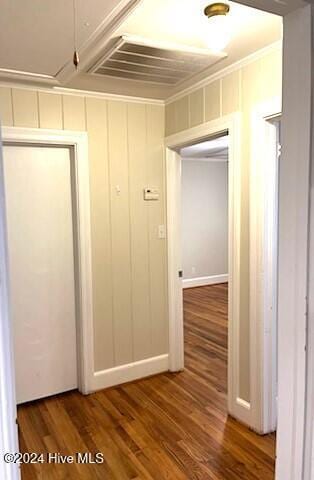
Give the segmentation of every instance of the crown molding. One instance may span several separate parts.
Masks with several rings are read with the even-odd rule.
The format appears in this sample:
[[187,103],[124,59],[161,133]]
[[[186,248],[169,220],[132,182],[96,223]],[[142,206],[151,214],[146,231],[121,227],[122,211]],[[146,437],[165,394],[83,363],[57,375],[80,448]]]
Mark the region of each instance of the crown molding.
[[143,104],[164,106],[165,104],[164,100],[141,97],[122,95],[99,92],[93,91],[73,89],[60,87],[56,86],[52,88],[46,87],[23,84],[19,83],[9,82],[5,82],[0,80],[0,87],[14,88],[18,89],[27,90],[45,93],[63,95],[69,95],[74,96],[98,98],[106,100],[122,101],[129,103],[138,103]]
[[9,81],[12,80],[34,83],[35,82],[39,82],[43,84],[54,86],[59,84],[58,80],[54,77],[50,75],[42,74],[31,72],[21,71],[12,69],[0,68],[0,82],[1,79]]
[[53,89],[54,93],[59,93],[69,95],[79,96],[100,98],[109,100],[122,101],[130,103],[140,103],[165,106],[165,101],[163,100],[144,97],[140,97],[124,95],[114,94],[94,91],[73,89],[60,87],[54,87]]
[[169,97],[165,100],[165,104],[167,105],[173,102],[182,98],[187,95],[192,93],[200,88],[202,88],[215,81],[220,79],[233,72],[248,65],[274,51],[278,50],[282,50],[282,40],[279,40],[249,55],[217,72],[188,87]]

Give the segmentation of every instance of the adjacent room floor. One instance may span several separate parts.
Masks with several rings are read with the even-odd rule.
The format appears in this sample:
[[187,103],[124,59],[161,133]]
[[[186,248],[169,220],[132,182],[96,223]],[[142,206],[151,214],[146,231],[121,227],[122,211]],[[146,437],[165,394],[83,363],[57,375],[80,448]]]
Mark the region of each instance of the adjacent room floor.
[[18,409],[18,415],[21,450],[25,452],[58,452],[69,455],[78,452],[104,452],[105,463],[98,465],[85,465],[75,464],[61,465],[31,464],[22,466],[22,480],[95,479],[135,479],[178,480],[206,479],[213,480],[269,480],[274,478],[275,436],[260,437],[226,415],[227,355],[227,284],[184,290],[185,338],[185,371],[177,374],[168,373],[93,394],[85,397],[75,391],[24,405]]

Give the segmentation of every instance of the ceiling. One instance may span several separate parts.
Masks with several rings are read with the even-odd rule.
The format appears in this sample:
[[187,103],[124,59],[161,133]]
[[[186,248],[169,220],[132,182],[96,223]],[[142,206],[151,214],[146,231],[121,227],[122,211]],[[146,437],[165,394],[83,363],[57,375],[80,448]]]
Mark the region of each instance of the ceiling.
[[[206,43],[207,19],[202,12],[210,0],[92,0],[88,3],[84,0],[77,0],[77,43],[80,55],[79,71],[76,71],[72,63],[73,51],[73,22],[72,1],[56,0],[0,0],[1,11],[0,20],[0,44],[6,48],[0,48],[0,79],[4,81],[18,81],[55,86],[164,99],[199,80],[282,38],[282,22],[281,17],[248,7],[235,2],[230,2],[230,22],[232,34],[231,42],[222,54],[212,58],[208,65],[202,65],[199,69],[176,84],[169,85],[141,80],[98,75],[93,72],[93,66],[102,61],[110,43],[124,36],[136,37],[152,46],[158,47],[162,44],[173,51],[194,49],[209,57],[211,54]],[[254,5],[269,4],[273,11],[282,13],[304,2],[297,0],[243,0]]]
[[269,12],[284,16],[285,15],[296,9],[306,5],[306,2],[303,0],[241,0],[237,0],[239,3]]
[[218,161],[228,161],[228,147],[229,145],[228,136],[224,136],[218,138],[206,141],[200,143],[185,147],[181,148],[180,153],[183,160],[187,160]]
[[[73,54],[73,20],[72,1],[56,0],[0,0],[1,9],[0,22],[0,44],[6,48],[0,48],[0,68],[11,69],[53,76],[57,74]],[[117,5],[120,0],[92,0],[93,8],[91,8],[90,2],[83,0],[77,0],[78,22],[78,45],[83,46],[90,36]]]

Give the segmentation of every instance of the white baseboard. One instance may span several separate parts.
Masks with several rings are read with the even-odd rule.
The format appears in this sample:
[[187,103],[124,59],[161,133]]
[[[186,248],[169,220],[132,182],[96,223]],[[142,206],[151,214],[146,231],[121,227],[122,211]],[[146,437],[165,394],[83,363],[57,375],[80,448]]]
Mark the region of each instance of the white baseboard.
[[231,400],[231,404],[229,404],[228,411],[231,416],[242,423],[250,427],[251,427],[252,422],[251,421],[251,415],[252,415],[250,403],[243,399],[239,397],[238,397]]
[[94,391],[118,385],[152,375],[164,372],[169,370],[169,355],[167,354],[162,355],[135,362],[128,364],[101,371],[95,372],[93,378],[93,386],[92,390]]
[[183,282],[183,288],[189,288],[203,286],[228,282],[228,274],[220,274],[222,275],[209,276],[205,277],[201,277],[189,279],[184,279]]
[[250,403],[243,399],[238,397],[237,400],[237,404],[243,408],[249,411],[250,411]]

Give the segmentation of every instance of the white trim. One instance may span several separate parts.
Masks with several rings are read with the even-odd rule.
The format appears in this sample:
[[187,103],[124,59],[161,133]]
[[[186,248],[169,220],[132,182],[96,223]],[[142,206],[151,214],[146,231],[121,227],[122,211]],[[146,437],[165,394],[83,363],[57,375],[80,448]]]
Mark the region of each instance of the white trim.
[[170,371],[174,372],[179,371],[184,369],[184,340],[183,309],[183,303],[182,280],[179,276],[179,271],[182,271],[181,254],[181,157],[173,150],[166,148],[166,187],[167,209],[167,224],[168,240],[167,244],[168,266],[168,294],[169,328],[169,365]]
[[276,402],[277,392],[277,234],[278,224],[277,214],[278,176],[277,137],[277,128],[266,119],[280,115],[281,109],[280,97],[276,97],[256,107],[252,114],[252,132],[250,168],[250,333],[250,398],[252,409],[252,426],[255,431],[264,434],[276,431],[277,415],[277,406]]
[[279,40],[237,61],[213,74],[208,76],[201,80],[173,95],[169,97],[165,100],[165,104],[167,105],[187,95],[192,93],[197,90],[204,87],[217,80],[219,80],[233,72],[240,69],[261,58],[277,50],[282,50],[282,40]]
[[168,371],[169,367],[169,355],[167,354],[162,355],[135,362],[119,366],[109,369],[95,372],[93,377],[92,390],[95,391],[143,378],[163,372]]
[[13,80],[33,82],[37,82],[39,81],[46,84],[51,85],[57,85],[58,83],[54,76],[49,75],[30,72],[22,71],[11,69],[0,68],[0,78],[7,79],[9,78]]
[[91,393],[94,365],[92,285],[91,252],[90,207],[88,149],[88,138],[86,132],[80,132],[12,127],[3,127],[2,132],[3,142],[11,144],[61,145],[73,147],[73,180],[74,190],[73,194],[75,203],[76,211],[77,262],[78,276],[77,295],[79,320],[78,324],[79,354],[79,375],[78,382],[80,391],[84,394]]
[[15,388],[15,382],[13,360],[13,344],[10,325],[9,296],[8,287],[9,289],[7,258],[8,260],[7,243],[7,234],[5,212],[5,202],[4,183],[1,138],[0,139],[0,203],[1,207],[0,212],[0,309],[0,478],[4,480],[20,480],[20,470],[18,465],[14,463],[5,463],[2,456],[6,453],[19,452],[16,418],[17,418]]
[[249,412],[251,409],[251,404],[245,400],[241,398],[237,398],[237,404]]
[[228,162],[228,157],[223,158],[207,157],[182,157],[183,162],[190,161],[196,162],[197,161],[204,162],[210,162],[221,163]]
[[282,155],[280,164],[279,215],[278,320],[278,414],[276,480],[306,480],[303,470],[307,452],[305,447],[306,361],[308,305],[307,301],[309,265],[309,212],[311,149],[312,139],[312,116],[311,105],[313,81],[313,54],[312,45],[313,25],[313,6],[307,5],[284,17],[283,80],[283,112],[281,126]]
[[198,287],[202,286],[218,284],[223,283],[227,283],[228,281],[228,274],[221,274],[219,275],[209,276],[193,278],[189,279],[183,279],[183,289],[190,288]]
[[56,86],[52,88],[40,86],[27,85],[18,83],[10,82],[0,82],[0,87],[13,88],[53,94],[61,94],[73,96],[80,96],[96,98],[100,98],[106,100],[110,100],[121,101],[131,103],[140,103],[152,105],[157,105],[164,106],[165,102],[161,100],[150,98],[121,95],[94,91],[74,89],[64,87],[60,87]]
[[240,397],[239,370],[239,361],[240,317],[239,313],[240,301],[240,240],[241,182],[241,113],[238,112],[170,136],[165,139],[167,176],[167,218],[168,240],[168,286],[169,308],[169,343],[170,367],[172,371],[182,369],[184,360],[183,349],[182,283],[178,277],[178,271],[181,265],[181,257],[180,248],[181,242],[180,219],[181,193],[181,159],[175,150],[192,142],[199,141],[213,135],[229,133],[229,243],[229,290],[228,315],[229,320],[228,351],[228,409],[230,414],[250,426],[250,411],[237,401]]
[[100,98],[109,100],[122,101],[132,103],[139,103],[164,106],[165,104],[164,100],[142,97],[131,96],[125,95],[113,94],[101,92],[84,90],[73,89],[60,87],[54,87],[53,90],[57,93],[62,93],[67,95],[80,96]]

